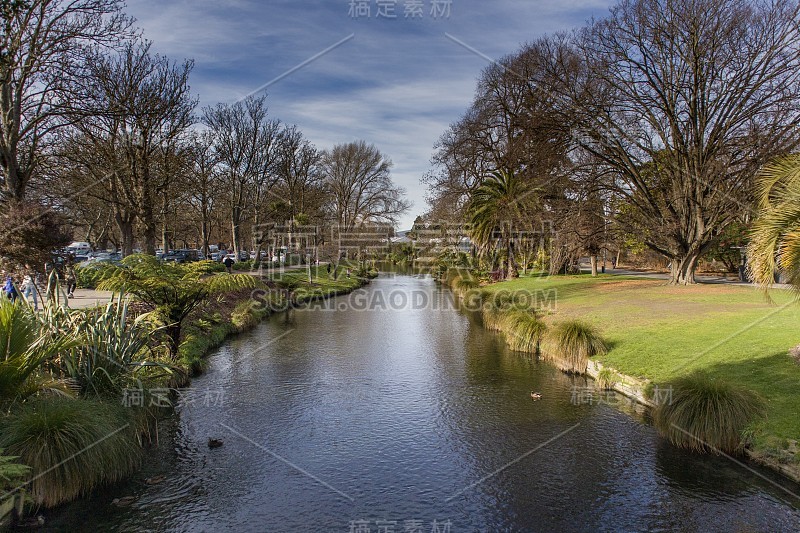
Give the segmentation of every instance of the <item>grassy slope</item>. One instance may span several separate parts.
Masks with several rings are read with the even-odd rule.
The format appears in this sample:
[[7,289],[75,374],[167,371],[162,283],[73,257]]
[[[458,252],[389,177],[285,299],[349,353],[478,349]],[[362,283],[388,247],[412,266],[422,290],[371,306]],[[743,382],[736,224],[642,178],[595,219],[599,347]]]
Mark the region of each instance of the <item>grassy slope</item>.
[[687,287],[670,287],[664,281],[604,276],[569,276],[548,278],[523,278],[490,286],[488,290],[556,290],[556,311],[545,319],[551,323],[566,317],[578,317],[595,325],[613,346],[609,353],[598,358],[601,362],[626,374],[665,383],[678,376],[699,369],[760,393],[768,402],[768,419],[758,433],[755,448],[763,451],[788,447],[787,439],[800,439],[800,368],[787,354],[788,349],[800,342],[800,304],[793,303],[791,294],[786,291],[773,291],[771,304],[758,289],[736,286],[702,285]]

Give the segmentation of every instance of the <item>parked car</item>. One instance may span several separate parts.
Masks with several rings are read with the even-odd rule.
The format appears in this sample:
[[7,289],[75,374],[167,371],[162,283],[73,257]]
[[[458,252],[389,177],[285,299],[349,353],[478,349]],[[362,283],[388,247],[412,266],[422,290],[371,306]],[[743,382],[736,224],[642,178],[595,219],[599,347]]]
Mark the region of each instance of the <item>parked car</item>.
[[119,261],[123,258],[121,252],[109,252],[94,252],[89,255],[88,261],[89,263],[108,262],[114,262]]
[[164,261],[180,263],[192,262],[200,260],[200,254],[198,250],[186,249],[179,249],[170,251],[162,255],[161,259]]
[[77,257],[78,255],[85,256],[89,254],[92,250],[90,243],[86,242],[79,241],[75,241],[70,244],[66,249],[67,252],[72,254]]

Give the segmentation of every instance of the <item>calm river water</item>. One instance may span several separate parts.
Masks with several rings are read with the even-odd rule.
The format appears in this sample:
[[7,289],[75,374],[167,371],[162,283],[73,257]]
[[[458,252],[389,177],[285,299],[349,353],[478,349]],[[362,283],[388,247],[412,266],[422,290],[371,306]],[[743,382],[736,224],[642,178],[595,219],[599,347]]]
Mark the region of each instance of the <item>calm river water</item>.
[[[692,455],[670,446],[640,416],[623,413],[612,398],[588,392],[586,382],[507,350],[499,336],[483,329],[478,322],[454,308],[448,291],[438,288],[430,277],[384,276],[357,293],[328,302],[339,309],[304,309],[277,316],[223,346],[210,360],[210,370],[181,395],[184,402],[173,428],[163,427],[161,443],[137,478],[50,514],[47,529],[70,531],[322,531],[371,533],[497,531],[800,531],[799,488],[763,469],[750,470],[725,458]],[[130,508],[111,507],[111,499],[128,495],[139,497]],[[143,479],[164,473],[167,480],[151,487]],[[209,437],[223,440],[220,448],[208,449]],[[532,401],[530,391],[540,391],[542,400]]]

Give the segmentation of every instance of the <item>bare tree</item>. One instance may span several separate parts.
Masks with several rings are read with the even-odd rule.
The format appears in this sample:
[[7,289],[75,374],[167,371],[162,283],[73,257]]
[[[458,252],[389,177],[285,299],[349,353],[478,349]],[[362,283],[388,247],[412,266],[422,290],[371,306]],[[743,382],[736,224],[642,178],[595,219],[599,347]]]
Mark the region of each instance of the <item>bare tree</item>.
[[309,216],[312,208],[319,207],[318,202],[313,201],[319,196],[314,194],[318,191],[321,178],[319,165],[321,158],[321,154],[303,135],[295,126],[285,128],[281,149],[280,160],[278,164],[278,172],[282,185],[285,189],[289,200],[288,206],[290,223],[294,223],[298,216]]
[[226,196],[229,204],[230,212],[231,236],[235,252],[238,256],[242,242],[241,228],[246,210],[253,205],[251,194],[254,184],[265,179],[270,173],[273,162],[269,156],[268,139],[274,132],[275,122],[267,120],[266,96],[256,97],[250,96],[246,100],[230,105],[221,103],[214,107],[208,107],[203,110],[203,121],[214,135],[214,148],[227,184]]
[[93,47],[115,45],[131,35],[130,28],[131,21],[122,14],[123,0],[2,0],[2,25],[0,32],[0,151],[1,193],[6,198],[21,200],[43,157],[43,146],[54,131],[68,124],[77,110],[71,105],[82,101],[75,96],[84,92],[90,82],[85,75],[85,58]]
[[151,56],[149,42],[130,42],[118,53],[93,55],[86,66],[94,81],[83,105],[91,114],[75,117],[72,127],[61,143],[60,155],[63,161],[64,172],[75,188],[88,196],[96,197],[112,208],[124,255],[130,254],[133,250],[137,220],[143,226],[145,250],[152,254],[155,250],[158,210],[156,204],[159,194],[170,194],[163,189],[169,183],[163,163],[165,155],[175,151],[177,143],[192,121],[191,113],[196,103],[189,95],[188,76],[192,66],[190,60],[179,66],[160,56]]
[[612,9],[611,16],[584,29],[574,41],[574,49],[563,38],[550,40],[553,63],[562,83],[553,87],[567,122],[573,121],[576,142],[616,173],[609,186],[631,206],[619,220],[642,238],[647,246],[671,260],[671,281],[675,284],[693,283],[696,264],[730,222],[737,219],[751,203],[750,187],[753,174],[770,156],[795,149],[800,139],[800,32],[798,3],[791,1],[752,2],[744,0],[624,0]]
[[378,148],[363,141],[337,145],[324,153],[322,167],[325,184],[332,196],[331,201],[336,220],[342,230],[352,230],[356,224],[368,222],[396,222],[397,218],[410,208],[409,202],[404,199],[405,190],[393,184],[390,175],[391,161],[380,152]]
[[214,138],[210,132],[205,132],[191,137],[191,154],[192,170],[186,176],[185,186],[189,199],[189,204],[199,216],[200,222],[201,248],[204,254],[208,256],[212,220],[212,216],[218,204],[218,199],[223,193],[223,182],[221,178],[218,159],[214,149]]

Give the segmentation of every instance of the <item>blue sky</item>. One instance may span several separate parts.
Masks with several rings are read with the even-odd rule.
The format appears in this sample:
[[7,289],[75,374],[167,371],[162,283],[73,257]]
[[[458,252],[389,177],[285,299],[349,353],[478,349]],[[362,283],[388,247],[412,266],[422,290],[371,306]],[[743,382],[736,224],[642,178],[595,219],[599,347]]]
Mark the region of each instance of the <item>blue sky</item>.
[[[446,33],[486,56],[497,59],[516,50],[522,44],[544,34],[579,26],[591,17],[604,17],[612,2],[608,0],[451,0],[448,17],[431,15],[432,4],[439,1],[439,9],[447,11],[447,0],[372,0],[368,2],[345,0],[308,1],[274,0],[130,0],[127,9],[157,51],[176,60],[191,58],[196,62],[190,83],[202,106],[234,102],[352,35],[348,40],[266,88],[271,116],[298,126],[315,145],[322,149],[359,139],[374,143],[395,162],[392,172],[395,182],[405,187],[414,206],[399,224],[401,229],[409,228],[415,216],[426,211],[425,190],[419,179],[430,167],[429,161],[435,141],[468,107],[473,97],[476,79],[488,61],[447,37]],[[370,16],[355,17],[350,13],[351,3],[370,5]],[[380,2],[393,7],[396,18],[377,17]],[[422,3],[422,17],[404,17],[406,8]]]

